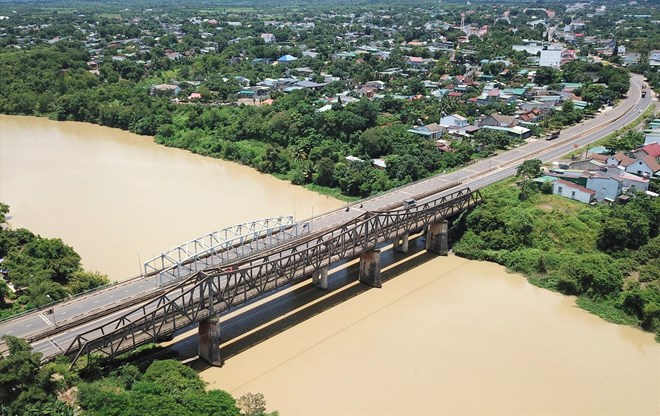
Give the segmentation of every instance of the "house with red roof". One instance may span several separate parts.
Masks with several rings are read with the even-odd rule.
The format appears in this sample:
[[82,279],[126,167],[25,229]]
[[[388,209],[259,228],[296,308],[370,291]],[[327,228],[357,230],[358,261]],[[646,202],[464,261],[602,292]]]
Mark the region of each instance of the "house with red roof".
[[660,143],[653,142],[637,149],[633,151],[633,153],[637,159],[647,156],[654,158],[656,161],[660,162]]
[[606,162],[609,165],[621,166],[625,168],[631,164],[636,160],[634,159],[629,157],[623,153],[619,152],[609,157]]
[[640,158],[634,159],[633,163],[629,164],[626,168],[626,172],[628,172],[639,176],[646,177],[660,177],[660,165],[656,159],[650,156],[644,156]]
[[410,56],[411,57],[407,57],[406,62],[406,63],[409,67],[416,68],[420,68],[424,63],[424,62],[423,58]]

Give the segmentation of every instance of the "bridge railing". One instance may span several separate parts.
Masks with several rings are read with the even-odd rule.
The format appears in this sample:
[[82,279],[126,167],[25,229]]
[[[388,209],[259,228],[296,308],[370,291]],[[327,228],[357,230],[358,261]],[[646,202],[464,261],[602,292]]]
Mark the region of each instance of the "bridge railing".
[[284,240],[298,236],[301,231],[293,216],[279,216],[236,225],[217,231],[209,233],[173,248],[151,259],[144,263],[144,275],[158,274],[160,282],[179,279],[204,269],[223,263],[233,258],[241,257]]
[[378,245],[419,229],[430,222],[445,218],[477,204],[480,200],[480,194],[467,188],[443,197],[433,199],[414,207],[378,212],[367,212],[339,226],[324,230],[322,234],[312,235],[299,239],[276,252],[270,252],[251,259],[234,270],[212,269],[199,272],[178,285],[175,289],[147,304],[109,323],[81,334],[76,337],[65,353],[74,357],[74,361],[82,354],[97,350],[111,356],[154,340],[161,336],[188,327],[211,314],[242,305],[253,299],[279,287],[308,277],[312,272],[343,258],[357,255]]

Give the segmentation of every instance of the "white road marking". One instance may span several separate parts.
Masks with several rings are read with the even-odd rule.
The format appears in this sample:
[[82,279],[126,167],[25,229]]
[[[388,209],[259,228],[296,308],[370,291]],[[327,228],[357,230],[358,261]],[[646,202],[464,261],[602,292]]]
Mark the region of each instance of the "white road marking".
[[39,317],[46,322],[49,326],[53,326],[53,323],[48,319],[41,313],[39,313]]

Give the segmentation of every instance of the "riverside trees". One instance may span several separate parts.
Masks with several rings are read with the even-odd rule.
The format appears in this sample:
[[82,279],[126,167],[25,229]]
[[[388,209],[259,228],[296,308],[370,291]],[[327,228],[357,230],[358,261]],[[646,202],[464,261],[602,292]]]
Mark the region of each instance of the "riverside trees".
[[[194,370],[178,361],[172,360],[154,361],[143,370],[132,364],[124,364],[100,379],[96,372],[91,379],[83,377],[74,369],[70,369],[66,359],[41,365],[41,354],[32,352],[30,345],[25,341],[5,334],[2,338],[10,350],[6,357],[0,356],[0,414],[8,416],[39,415],[66,416],[80,413],[92,416],[130,416],[134,415],[155,416],[237,416],[241,414],[234,398],[227,392],[220,390],[205,390],[205,383]],[[252,415],[266,415],[264,406],[260,412]]]
[[0,258],[4,259],[0,267],[3,271],[3,277],[12,282],[17,293],[10,291],[4,279],[0,282],[0,294],[2,298],[0,305],[0,316],[5,317],[19,312],[23,310],[41,306],[87,290],[110,283],[106,275],[95,272],[87,272],[82,269],[80,256],[60,239],[51,239],[40,237],[25,229],[6,229],[4,222],[9,211],[9,205],[0,203]]
[[638,325],[660,336],[660,199],[638,195],[623,206],[587,206],[555,196],[529,192],[526,200],[520,202],[516,188],[509,181],[481,191],[485,201],[466,217],[467,230],[453,249],[457,254],[471,258],[494,261],[527,276],[532,283],[568,294],[579,296],[578,304],[614,322]]

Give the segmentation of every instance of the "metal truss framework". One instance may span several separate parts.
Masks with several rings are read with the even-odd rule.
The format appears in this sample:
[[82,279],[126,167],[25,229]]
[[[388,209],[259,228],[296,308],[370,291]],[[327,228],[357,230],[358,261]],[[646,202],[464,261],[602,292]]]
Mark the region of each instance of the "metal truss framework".
[[309,230],[299,225],[292,216],[279,216],[240,224],[207,234],[187,242],[159,255],[144,263],[144,271],[145,275],[159,274],[159,282],[163,282],[181,279],[199,271],[220,265],[254,253],[300,235]]
[[217,268],[201,271],[184,280],[165,294],[145,305],[113,321],[78,335],[64,353],[75,361],[82,355],[97,351],[111,357],[190,326],[209,316],[244,304],[253,299],[284,285],[305,279],[313,272],[344,258],[353,257],[406,234],[420,230],[427,225],[458,214],[481,203],[480,193],[466,188],[446,196],[436,198],[409,208],[401,208],[389,211],[371,211],[341,225],[299,238],[270,250],[245,259],[237,268]]

